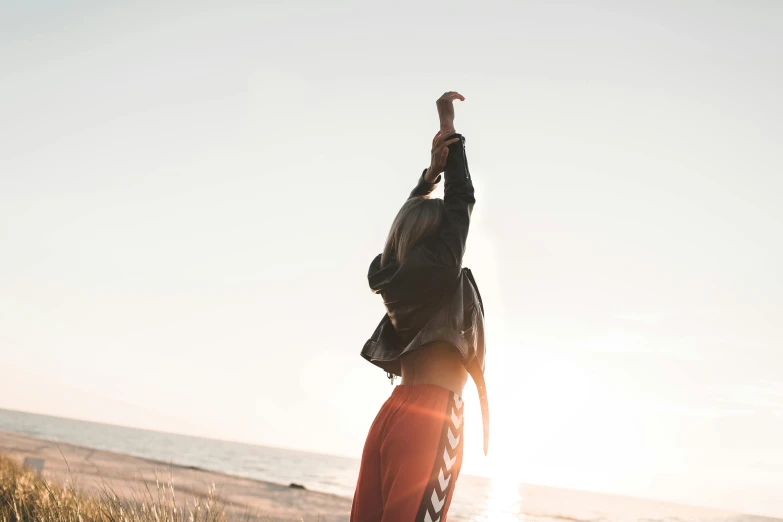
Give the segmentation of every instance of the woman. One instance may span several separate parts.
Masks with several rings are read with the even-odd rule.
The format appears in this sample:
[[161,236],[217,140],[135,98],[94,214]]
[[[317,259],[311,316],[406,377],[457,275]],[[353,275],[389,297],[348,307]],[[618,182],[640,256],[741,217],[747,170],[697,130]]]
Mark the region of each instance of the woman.
[[[454,100],[465,101],[457,92],[446,92],[436,103],[440,119],[440,130],[433,140],[431,162],[393,222],[383,252],[372,261],[368,276],[371,289],[383,297],[387,313],[363,348],[362,356],[386,371],[393,383],[395,375],[403,378],[382,407],[371,427],[364,449],[359,477],[352,507],[351,522],[445,522],[455,483],[461,467],[463,450],[462,391],[470,373],[479,390],[484,424],[484,451],[486,455],[488,436],[488,411],[484,381],[484,313],[480,295],[470,270],[462,266],[471,213],[476,200],[466,158],[464,137],[454,131]],[[428,198],[441,179],[441,172],[445,175],[444,200]]]

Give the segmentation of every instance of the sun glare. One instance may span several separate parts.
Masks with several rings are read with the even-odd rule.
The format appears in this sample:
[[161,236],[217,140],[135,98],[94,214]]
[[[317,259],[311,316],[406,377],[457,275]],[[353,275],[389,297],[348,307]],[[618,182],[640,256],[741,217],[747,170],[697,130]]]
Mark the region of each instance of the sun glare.
[[520,491],[520,486],[516,481],[505,478],[493,478],[487,504],[487,522],[517,522],[519,518],[521,498]]

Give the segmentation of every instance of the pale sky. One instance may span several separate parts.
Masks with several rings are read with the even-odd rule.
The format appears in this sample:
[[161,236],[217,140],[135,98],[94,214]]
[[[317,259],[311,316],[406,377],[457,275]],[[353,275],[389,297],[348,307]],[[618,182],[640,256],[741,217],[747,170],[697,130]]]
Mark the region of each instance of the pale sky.
[[783,241],[780,233],[783,160],[783,4],[776,2],[648,2],[644,8],[620,2],[380,3],[359,2],[133,3],[95,2],[0,2],[0,361],[0,407],[174,432],[358,457],[372,418],[392,389],[383,373],[358,354],[384,312],[381,299],[369,291],[365,276],[396,212],[428,161],[429,143],[437,127],[434,100],[445,90],[459,90],[467,99],[457,107],[456,129],[465,135],[477,200],[465,264],[472,268],[485,299],[492,437],[488,459],[481,454],[479,405],[473,384],[467,385],[466,473],[783,516]]

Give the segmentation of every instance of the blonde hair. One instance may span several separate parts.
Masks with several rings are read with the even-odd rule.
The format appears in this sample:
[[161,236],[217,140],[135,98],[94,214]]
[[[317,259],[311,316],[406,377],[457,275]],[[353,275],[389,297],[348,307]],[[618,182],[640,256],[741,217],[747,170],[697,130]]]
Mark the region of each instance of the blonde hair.
[[419,196],[408,199],[403,205],[394,220],[386,240],[385,246],[381,258],[381,266],[385,266],[394,259],[401,264],[419,240],[435,231],[439,227],[445,212],[443,200],[438,198],[431,199],[426,196]]

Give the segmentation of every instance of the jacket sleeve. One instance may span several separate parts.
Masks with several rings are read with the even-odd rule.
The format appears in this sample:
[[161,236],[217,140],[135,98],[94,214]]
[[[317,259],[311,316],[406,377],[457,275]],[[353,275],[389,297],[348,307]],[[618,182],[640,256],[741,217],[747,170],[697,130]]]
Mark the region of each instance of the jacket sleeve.
[[438,178],[432,183],[428,183],[424,178],[425,175],[428,169],[424,169],[420,177],[416,186],[410,194],[408,199],[421,196],[427,196],[436,189],[438,185],[441,180],[441,175],[438,175]]
[[450,261],[460,267],[464,254],[472,210],[475,203],[474,190],[468,166],[465,149],[465,138],[459,134],[454,134],[449,139],[456,137],[460,140],[449,145],[449,152],[445,169],[445,187],[444,192],[445,222],[442,229],[441,236]]

